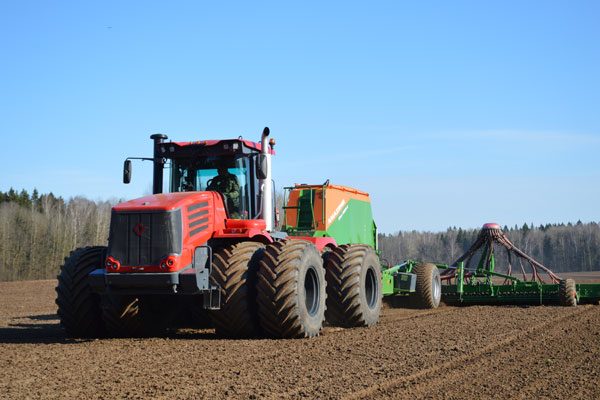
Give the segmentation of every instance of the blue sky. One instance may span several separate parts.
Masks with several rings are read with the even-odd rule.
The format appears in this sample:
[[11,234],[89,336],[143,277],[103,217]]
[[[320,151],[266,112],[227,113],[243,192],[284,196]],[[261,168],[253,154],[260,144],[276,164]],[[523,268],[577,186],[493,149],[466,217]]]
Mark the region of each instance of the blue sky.
[[379,230],[389,233],[401,230],[443,230],[449,226],[474,228],[491,221],[505,225],[597,220],[600,189],[600,1],[530,1],[210,2],[86,2],[8,1],[0,3],[0,133],[4,146],[4,165],[0,172],[0,190],[34,188],[66,197],[81,195],[94,199],[133,198],[149,192],[152,165],[135,162],[132,185],[121,184],[122,162],[128,156],[150,156],[150,135],[159,131],[178,141],[242,137],[257,140],[263,127],[268,125],[277,142],[273,173],[278,186],[326,181],[355,187],[370,192]]

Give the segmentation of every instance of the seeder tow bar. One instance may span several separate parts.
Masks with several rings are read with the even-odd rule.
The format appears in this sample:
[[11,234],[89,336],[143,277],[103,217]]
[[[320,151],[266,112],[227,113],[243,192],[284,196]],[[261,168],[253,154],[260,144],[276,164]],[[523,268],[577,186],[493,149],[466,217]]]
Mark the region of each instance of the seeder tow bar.
[[[447,304],[560,304],[566,306],[573,306],[584,303],[598,303],[600,299],[600,284],[577,284],[571,279],[562,279],[544,266],[513,245],[497,224],[485,224],[480,232],[476,241],[467,252],[450,265],[423,263],[411,260],[383,271],[383,295],[409,295],[419,298],[429,294],[423,292],[430,288],[432,295],[437,290],[437,282],[440,282],[441,301]],[[504,249],[507,255],[508,265],[505,273],[497,272],[495,249]],[[423,276],[419,282],[419,272],[423,265],[435,266],[437,272],[432,274],[431,283],[423,288]],[[513,274],[513,262],[517,262],[521,279]],[[476,254],[480,254],[477,266],[471,268],[471,262]],[[438,273],[439,281],[435,279]]]

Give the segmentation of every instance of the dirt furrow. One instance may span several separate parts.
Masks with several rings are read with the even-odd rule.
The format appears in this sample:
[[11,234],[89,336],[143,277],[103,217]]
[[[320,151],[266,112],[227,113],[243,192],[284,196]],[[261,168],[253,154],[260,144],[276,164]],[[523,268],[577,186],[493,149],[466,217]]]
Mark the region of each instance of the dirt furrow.
[[[545,321],[454,359],[444,362],[410,375],[396,378],[345,397],[347,399],[378,398],[472,398],[476,397],[513,398],[557,397],[586,398],[599,398],[600,388],[596,385],[585,385],[586,381],[598,379],[599,369],[597,359],[600,347],[598,330],[600,326],[600,310],[593,306],[574,308],[571,312]],[[591,341],[587,338],[591,335],[597,337]],[[565,387],[565,377],[570,384]],[[580,375],[584,369],[587,376]],[[580,346],[573,346],[574,342]]]
[[[597,394],[597,374],[600,362],[599,347],[600,307],[493,307],[489,306],[443,307],[436,310],[384,309],[380,323],[372,328],[342,329],[328,325],[320,337],[307,340],[224,340],[216,338],[212,330],[182,330],[165,338],[77,340],[67,340],[58,324],[54,302],[54,281],[0,283],[0,398],[69,398],[86,399],[109,398],[201,398],[222,399],[275,398],[279,399],[334,398],[443,397],[447,398],[478,397],[503,397],[504,390],[513,397],[543,393],[548,397],[566,392],[552,389],[553,385],[576,385],[580,388],[572,391],[576,397]],[[520,371],[528,371],[525,378],[514,379]]]

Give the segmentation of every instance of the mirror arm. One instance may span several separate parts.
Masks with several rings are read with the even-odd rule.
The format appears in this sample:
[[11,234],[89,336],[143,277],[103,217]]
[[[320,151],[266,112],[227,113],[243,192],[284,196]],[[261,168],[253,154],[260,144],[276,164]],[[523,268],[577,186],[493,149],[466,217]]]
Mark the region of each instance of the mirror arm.
[[167,161],[163,158],[155,158],[135,157],[127,157],[124,164],[123,175],[123,183],[128,185],[131,181],[132,170],[131,161],[133,159],[145,161],[154,161],[155,165],[159,163],[164,165]]
[[166,162],[164,158],[154,158],[136,157],[129,157],[125,159],[128,160],[136,160],[149,161],[158,162],[163,164],[167,163]]

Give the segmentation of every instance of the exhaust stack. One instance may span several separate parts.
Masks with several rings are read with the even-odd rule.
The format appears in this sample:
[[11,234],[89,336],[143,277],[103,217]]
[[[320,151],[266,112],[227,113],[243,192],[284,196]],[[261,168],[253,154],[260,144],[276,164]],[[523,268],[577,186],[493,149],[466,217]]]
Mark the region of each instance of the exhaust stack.
[[153,185],[153,194],[157,194],[162,193],[163,185],[163,170],[164,166],[162,160],[162,155],[159,149],[159,145],[169,138],[163,134],[154,134],[150,137],[154,142],[154,154]]
[[261,153],[265,156],[267,168],[266,174],[266,178],[260,180],[260,184],[262,195],[262,214],[266,224],[266,231],[273,231],[273,205],[272,186],[271,163],[271,156],[269,150],[269,144],[268,139],[270,132],[269,128],[265,127],[262,134],[261,141],[261,147],[262,145]]

